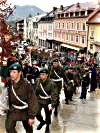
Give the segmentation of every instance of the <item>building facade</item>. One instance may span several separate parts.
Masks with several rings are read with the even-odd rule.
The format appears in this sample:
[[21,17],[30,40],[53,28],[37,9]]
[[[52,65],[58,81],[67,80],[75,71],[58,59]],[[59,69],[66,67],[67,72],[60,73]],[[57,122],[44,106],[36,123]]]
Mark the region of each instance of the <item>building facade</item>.
[[[58,8],[54,7],[52,11],[45,16],[45,17],[40,20],[38,29],[39,43],[40,46],[49,47],[48,45],[48,41],[50,44],[50,48],[54,48],[58,51],[63,51],[69,49],[76,50],[74,51],[79,51],[81,47],[82,48],[86,48],[87,46],[87,34],[88,30],[86,22],[88,20],[88,16],[98,7],[98,4],[90,3],[91,2],[87,2],[85,3],[78,3],[65,7],[64,8],[62,4],[60,7],[61,8]],[[50,27],[52,27],[51,30],[50,32]],[[49,38],[48,36],[49,34]]]
[[54,15],[52,10],[50,13],[49,13],[45,16],[41,18],[38,24],[38,32],[39,46],[48,48],[52,49],[53,47],[53,23]]
[[87,22],[88,26],[88,46],[87,49],[88,47],[88,52],[93,55],[95,55],[96,53],[97,57],[97,61],[100,62],[100,7],[92,13],[89,17]]
[[31,17],[33,16],[30,16],[24,19],[24,40],[30,39],[33,43],[33,45],[36,45],[34,46],[38,45],[38,23],[41,17],[45,15],[46,14],[41,14],[40,16],[38,13],[38,15]]
[[19,40],[22,40],[24,36],[24,19],[16,21],[16,30],[18,37]]
[[87,47],[87,27],[86,22],[88,18],[89,15],[94,11],[96,7],[98,7],[99,6],[91,3],[78,3],[73,5],[72,5],[68,7],[65,7],[65,9],[62,5],[57,13],[56,11],[56,13],[54,21],[54,40],[58,41],[59,43],[59,50],[61,47],[65,47],[69,49],[73,49],[79,51],[80,48],[84,48]]

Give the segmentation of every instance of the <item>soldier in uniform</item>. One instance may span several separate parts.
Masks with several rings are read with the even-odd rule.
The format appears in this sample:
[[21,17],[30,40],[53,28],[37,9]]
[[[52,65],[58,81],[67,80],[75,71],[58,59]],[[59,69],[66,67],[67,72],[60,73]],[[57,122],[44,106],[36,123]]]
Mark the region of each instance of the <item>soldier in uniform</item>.
[[[40,78],[36,80],[35,87],[35,92],[38,99],[39,108],[36,117],[40,122],[40,123],[37,128],[37,130],[40,130],[44,124],[46,124],[46,128],[45,133],[49,133],[50,129],[49,131],[49,126],[51,123],[51,112],[52,110],[55,106],[57,102],[58,93],[57,91],[57,87],[55,83],[51,80],[48,77],[48,69],[46,68],[41,68],[40,71]],[[42,116],[41,113],[42,108],[44,108],[45,114],[46,118],[45,116],[45,121],[44,121]],[[49,107],[51,103],[51,108],[49,108]]]
[[79,66],[74,66],[73,76],[74,82],[74,94],[76,94],[77,90],[78,87],[78,90],[81,85],[81,77],[82,79],[81,75],[82,77],[81,72]]
[[60,59],[56,58],[54,59],[53,59],[51,68],[49,73],[49,77],[57,84],[58,92],[59,95],[58,94],[57,105],[55,107],[54,115],[57,116],[58,112],[59,100],[61,99],[59,97],[61,91],[61,87],[62,89],[65,81],[66,84],[67,80],[64,70],[60,65],[59,60]]
[[73,92],[74,90],[74,86],[73,73],[73,68],[71,67],[66,66],[64,69],[67,77],[67,82],[64,87],[65,100],[65,104],[69,104],[69,101],[72,101]]
[[8,87],[8,97],[9,105],[9,109],[7,113],[7,117],[5,123],[5,125],[7,133],[17,133],[15,129],[16,123],[18,121],[22,121],[24,127],[27,133],[33,133],[33,131],[32,124],[34,123],[34,119],[37,112],[38,106],[38,104],[36,96],[32,87],[30,83],[22,78],[22,73],[20,64],[16,63],[13,63],[9,68],[10,74],[10,78],[11,78],[6,84],[7,89]]
[[32,84],[34,84],[36,79],[39,77],[39,70],[38,63],[35,59],[32,63]]

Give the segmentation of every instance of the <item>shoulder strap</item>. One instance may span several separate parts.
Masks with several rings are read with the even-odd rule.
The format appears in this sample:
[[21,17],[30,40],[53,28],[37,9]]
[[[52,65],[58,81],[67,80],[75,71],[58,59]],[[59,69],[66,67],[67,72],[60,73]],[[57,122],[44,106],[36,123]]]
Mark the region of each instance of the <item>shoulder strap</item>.
[[12,91],[18,101],[25,105],[27,104],[27,103],[21,100],[18,96],[14,90],[13,85],[12,87]]
[[54,71],[55,75],[59,78],[61,78],[57,73],[54,69]]
[[40,86],[44,94],[48,97],[48,95],[44,89],[41,83],[40,82]]

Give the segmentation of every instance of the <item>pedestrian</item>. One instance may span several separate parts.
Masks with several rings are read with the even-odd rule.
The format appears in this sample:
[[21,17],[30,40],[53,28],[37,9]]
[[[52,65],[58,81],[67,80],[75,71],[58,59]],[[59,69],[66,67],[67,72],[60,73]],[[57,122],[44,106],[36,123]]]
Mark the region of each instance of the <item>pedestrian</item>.
[[7,113],[7,117],[5,123],[6,132],[9,133],[17,133],[16,128],[15,130],[16,122],[18,121],[22,121],[24,127],[27,133],[33,133],[33,131],[32,124],[33,126],[35,116],[37,112],[38,104],[36,96],[32,87],[30,83],[22,78],[22,72],[21,65],[17,63],[13,63],[9,68],[10,74],[10,78],[11,78],[6,84],[7,90],[8,88],[9,109]]
[[[35,92],[38,99],[38,104],[39,106],[38,111],[36,117],[40,122],[41,123],[37,126],[37,130],[40,130],[43,126],[43,125],[47,124],[46,125],[45,133],[49,133],[50,131],[49,126],[51,123],[51,112],[57,103],[57,99],[58,95],[57,88],[56,84],[51,80],[48,77],[48,69],[46,68],[41,68],[40,71],[39,80],[38,78],[35,84]],[[42,108],[44,108],[45,114],[45,120],[43,120],[43,117],[41,113]],[[50,106],[51,104],[51,108]]]
[[94,64],[92,64],[91,71],[91,80],[90,85],[91,83],[90,93],[96,92],[95,91],[95,90],[97,87],[97,81],[96,77],[97,79],[97,74],[96,65]]
[[82,99],[83,104],[86,100],[87,91],[89,84],[90,79],[89,78],[89,72],[88,68],[85,68],[84,74],[82,79],[82,83],[81,88],[82,86],[80,99]]

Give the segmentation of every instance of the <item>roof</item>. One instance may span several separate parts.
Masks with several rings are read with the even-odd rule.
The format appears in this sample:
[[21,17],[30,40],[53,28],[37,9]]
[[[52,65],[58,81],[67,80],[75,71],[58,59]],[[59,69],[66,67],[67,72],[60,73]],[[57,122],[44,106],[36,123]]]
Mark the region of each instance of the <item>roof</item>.
[[[95,10],[89,15],[87,23],[100,23],[100,7]],[[93,19],[94,17],[94,21]]]
[[44,14],[37,15],[33,17],[32,18],[33,23],[34,22],[38,22],[41,18],[47,15],[47,13],[42,13]]
[[24,22],[24,19],[20,19],[16,20],[16,23],[20,23]]
[[82,11],[89,10],[95,10],[93,9],[98,8],[99,5],[92,2],[87,2],[83,3],[77,3],[70,7],[67,11],[68,12]]

